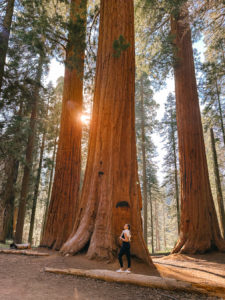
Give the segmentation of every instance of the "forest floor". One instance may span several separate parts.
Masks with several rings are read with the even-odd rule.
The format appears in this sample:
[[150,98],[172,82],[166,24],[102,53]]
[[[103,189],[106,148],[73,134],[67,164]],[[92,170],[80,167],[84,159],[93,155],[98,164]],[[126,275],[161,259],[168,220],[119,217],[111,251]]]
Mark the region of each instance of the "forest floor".
[[[50,299],[97,300],[115,300],[113,299],[124,300],[164,299],[180,299],[184,300],[189,299],[222,299],[216,297],[195,293],[190,293],[179,291],[170,291],[125,284],[111,283],[93,279],[67,275],[59,275],[45,272],[44,267],[59,268],[103,269],[114,270],[118,269],[118,263],[109,264],[102,262],[92,260],[88,260],[84,254],[77,255],[72,257],[63,257],[57,252],[45,249],[34,249],[43,252],[47,252],[51,256],[40,257],[6,254],[0,254],[0,300],[25,300],[34,299],[41,300]],[[225,255],[212,254],[204,256],[195,256],[189,260],[189,265],[184,268],[190,268],[191,273],[196,267],[196,260],[202,261],[197,263],[205,266],[209,263],[209,272],[215,272],[216,264],[218,264],[221,278],[225,278]],[[176,268],[182,268],[182,264],[188,264],[184,258],[186,256],[168,256],[166,257],[156,257],[152,259],[158,264],[175,265],[180,265]],[[145,264],[132,260],[132,272],[136,273],[155,276],[161,276],[156,270],[148,267]]]

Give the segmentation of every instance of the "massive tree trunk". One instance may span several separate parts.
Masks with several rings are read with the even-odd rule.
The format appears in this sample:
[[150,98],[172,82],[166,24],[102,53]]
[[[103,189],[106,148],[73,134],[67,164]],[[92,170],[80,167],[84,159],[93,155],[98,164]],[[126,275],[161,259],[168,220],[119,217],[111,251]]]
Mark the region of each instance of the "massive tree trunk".
[[38,65],[37,70],[36,80],[33,94],[32,105],[31,115],[30,119],[29,132],[28,140],[26,150],[26,156],[22,184],[20,196],[19,208],[16,227],[15,240],[16,243],[22,243],[23,230],[25,217],[27,196],[29,184],[30,174],[33,158],[33,154],[35,138],[36,130],[37,116],[39,97],[40,84],[41,80],[43,63],[43,58],[44,57],[40,56]]
[[2,84],[4,73],[4,69],[6,60],[6,56],[8,48],[8,45],[11,27],[12,19],[13,15],[14,7],[15,0],[8,0],[7,2],[6,9],[6,13],[4,18],[3,21],[2,27],[0,33],[0,94],[1,92]]
[[221,228],[222,237],[225,239],[225,213],[224,209],[223,196],[222,191],[220,178],[219,169],[217,158],[216,148],[214,136],[213,128],[210,129],[211,143],[211,147],[213,159],[213,165],[215,181],[216,186],[217,200],[218,207],[219,217]]
[[[131,224],[132,237],[131,248],[131,253],[151,264],[151,260],[143,237],[141,215],[141,195],[137,169],[135,130],[134,99],[135,62],[134,45],[134,13],[133,0],[102,0],[100,10],[100,27],[94,99],[93,114],[91,124],[88,157],[82,192],[79,217],[75,223],[73,231],[68,240],[62,247],[61,252],[74,254],[88,246],[88,257],[112,260],[118,251],[118,238],[125,223]],[[115,55],[113,45],[118,45],[120,35],[125,39],[124,43],[130,43],[128,48]]]
[[140,81],[141,85],[140,87],[141,107],[141,139],[142,159],[142,163],[143,183],[143,200],[144,224],[144,238],[147,245],[148,234],[147,236],[147,228],[148,212],[147,193],[147,188],[146,169],[146,156],[145,137],[145,121],[144,102],[144,98],[143,83],[143,79],[142,75]]
[[175,85],[177,112],[178,140],[179,149],[180,171],[180,177],[181,183],[180,187],[181,211],[180,236],[173,252],[188,253],[203,253],[215,248],[225,251],[225,242],[222,238],[220,232],[210,186],[208,172],[205,150],[198,97],[193,56],[190,27],[188,21],[188,8],[184,5],[177,16],[171,18],[171,29],[172,33],[175,37],[174,41],[176,50],[176,63],[174,68],[175,78]]
[[30,224],[28,241],[32,246],[32,241],[34,225],[35,217],[37,202],[38,195],[39,189],[40,180],[41,176],[42,166],[44,150],[45,146],[46,132],[43,133],[43,134],[41,146],[40,151],[40,156],[38,170],[35,184],[33,200],[32,209],[31,219]]
[[9,234],[11,238],[13,234],[13,219],[14,203],[15,193],[14,188],[17,178],[19,165],[19,161],[16,159],[10,158],[7,162],[7,179],[3,196],[3,201],[1,201],[0,208],[0,220],[1,218],[0,227],[0,242],[5,242],[6,238],[7,238]]
[[[71,0],[70,17],[73,25],[69,35],[69,40],[67,48],[66,63],[65,69],[64,86],[60,131],[57,154],[55,172],[50,204],[48,211],[47,220],[41,244],[41,246],[47,246],[58,251],[62,245],[68,238],[72,230],[76,213],[78,209],[80,183],[81,161],[81,146],[82,126],[81,119],[83,96],[83,75],[84,59],[86,23],[86,10],[87,0]],[[79,28],[79,33],[77,32]]]

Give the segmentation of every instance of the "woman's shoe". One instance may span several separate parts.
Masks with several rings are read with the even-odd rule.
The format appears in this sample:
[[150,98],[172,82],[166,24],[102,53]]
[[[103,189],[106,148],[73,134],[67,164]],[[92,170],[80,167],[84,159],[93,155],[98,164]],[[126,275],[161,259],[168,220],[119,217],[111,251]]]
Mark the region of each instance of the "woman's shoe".
[[124,272],[129,273],[131,273],[131,270],[127,270],[129,269],[125,270]]
[[119,269],[115,272],[126,272],[122,269]]

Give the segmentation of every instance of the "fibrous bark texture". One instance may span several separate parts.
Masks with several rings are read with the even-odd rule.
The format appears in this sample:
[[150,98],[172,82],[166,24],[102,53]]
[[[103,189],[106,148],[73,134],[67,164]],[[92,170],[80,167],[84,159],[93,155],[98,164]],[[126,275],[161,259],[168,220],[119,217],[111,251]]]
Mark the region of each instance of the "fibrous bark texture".
[[[125,223],[131,224],[132,237],[131,248],[131,253],[149,263],[151,260],[143,238],[141,218],[141,196],[137,170],[135,130],[134,101],[134,86],[135,72],[134,49],[134,15],[133,0],[102,0],[100,10],[100,27],[99,40],[93,110],[90,132],[89,150],[80,206],[80,215],[75,223],[73,231],[68,240],[62,247],[61,252],[74,254],[88,246],[88,258],[112,259],[117,252],[118,246],[118,238]],[[122,35],[125,41],[131,45],[115,57],[113,44]]]
[[203,253],[212,249],[225,250],[225,242],[221,237],[209,181],[208,171],[205,150],[197,90],[190,27],[188,21],[188,10],[186,6],[182,6],[179,16],[171,18],[171,25],[172,33],[175,37],[174,41],[176,50],[176,62],[174,70],[175,76],[175,85],[177,112],[178,142],[179,146],[180,176],[181,183],[180,187],[181,209],[181,213],[180,234],[179,239],[172,253],[178,252],[185,253]]
[[[51,197],[46,224],[41,244],[41,246],[47,246],[54,249],[59,250],[62,245],[68,238],[72,230],[79,199],[81,160],[81,144],[82,128],[81,119],[83,96],[83,79],[84,47],[78,48],[74,44],[74,39],[79,43],[84,43],[85,35],[86,1],[82,0],[73,0],[71,3],[71,11],[70,15],[74,28],[80,26],[80,36],[81,40],[74,36],[77,33],[70,32],[67,52],[65,72],[62,111],[56,163],[54,179]],[[81,21],[83,18],[83,24]]]

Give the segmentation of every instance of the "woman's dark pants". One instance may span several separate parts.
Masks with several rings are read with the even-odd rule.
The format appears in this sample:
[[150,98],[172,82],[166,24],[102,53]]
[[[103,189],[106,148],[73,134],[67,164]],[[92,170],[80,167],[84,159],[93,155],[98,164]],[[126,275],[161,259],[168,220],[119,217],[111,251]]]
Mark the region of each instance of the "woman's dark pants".
[[128,263],[128,267],[129,269],[131,265],[130,252],[130,243],[128,242],[123,242],[122,246],[119,253],[118,257],[121,268],[123,268],[123,263],[122,256],[125,254],[127,258]]

